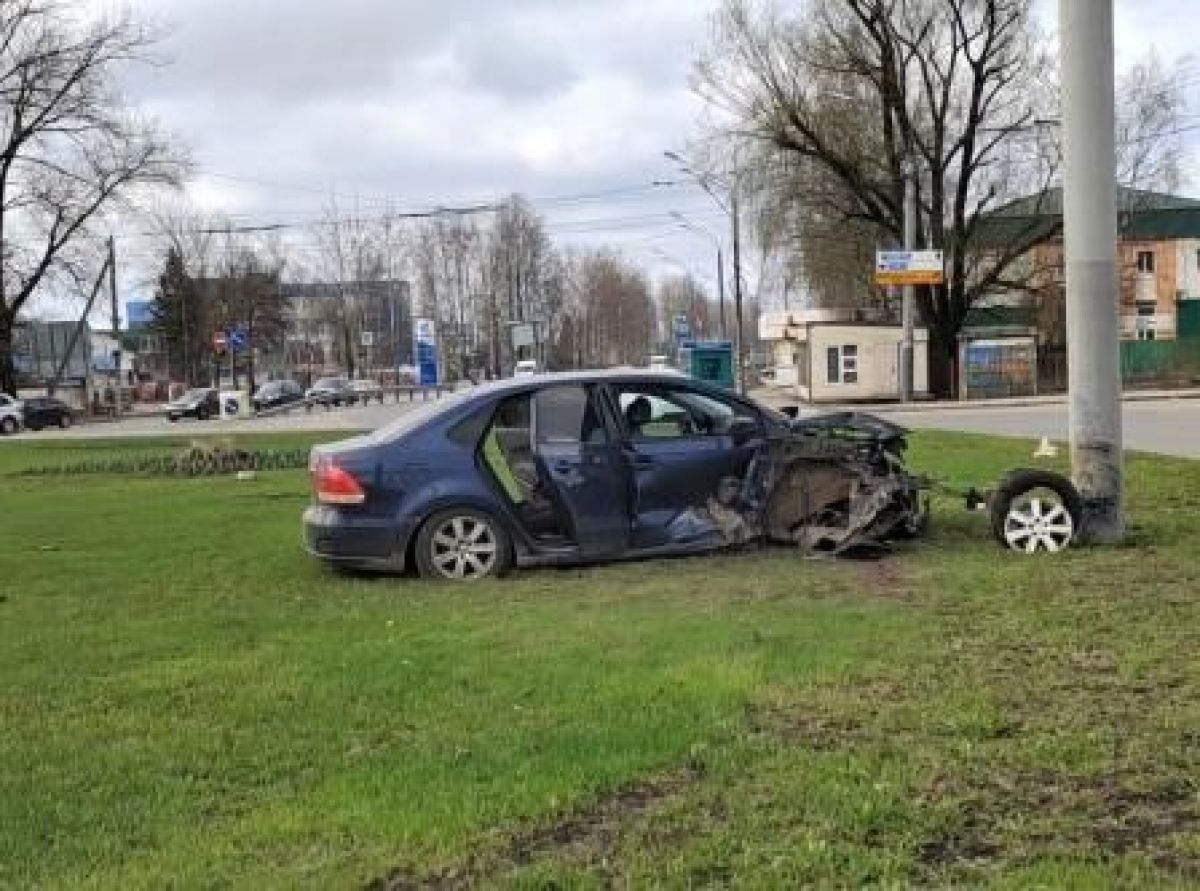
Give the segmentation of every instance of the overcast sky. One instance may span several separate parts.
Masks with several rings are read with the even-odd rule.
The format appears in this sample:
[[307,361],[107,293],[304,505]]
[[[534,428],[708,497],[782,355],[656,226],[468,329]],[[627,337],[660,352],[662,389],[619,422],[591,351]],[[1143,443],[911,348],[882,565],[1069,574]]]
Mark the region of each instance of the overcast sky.
[[[200,206],[244,222],[313,221],[335,193],[341,206],[421,208],[492,200],[512,191],[525,192],[545,215],[557,242],[600,239],[617,244],[657,275],[679,264],[711,276],[712,252],[701,237],[677,230],[666,215],[674,209],[715,230],[724,231],[721,214],[698,188],[650,185],[677,177],[662,150],[685,146],[702,111],[688,84],[691,65],[706,41],[714,0],[134,0],[133,5],[167,27],[166,67],[137,73],[128,80],[128,93],[192,147],[200,171],[188,190]],[[1196,48],[1194,3],[1180,0],[1118,0],[1118,56],[1123,64],[1156,47],[1166,62]],[[1041,0],[1041,15],[1053,27],[1055,3]],[[125,253],[134,261],[141,257],[136,241]]]

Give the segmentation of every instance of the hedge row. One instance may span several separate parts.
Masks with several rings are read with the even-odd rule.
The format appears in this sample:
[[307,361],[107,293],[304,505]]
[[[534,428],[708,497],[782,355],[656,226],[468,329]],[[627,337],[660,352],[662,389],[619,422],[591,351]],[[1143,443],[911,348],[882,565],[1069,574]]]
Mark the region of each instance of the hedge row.
[[250,450],[220,447],[193,447],[176,455],[147,455],[109,458],[64,465],[35,467],[19,471],[22,476],[116,475],[131,474],[190,477],[219,475],[247,470],[280,470],[303,469],[308,466],[309,449]]

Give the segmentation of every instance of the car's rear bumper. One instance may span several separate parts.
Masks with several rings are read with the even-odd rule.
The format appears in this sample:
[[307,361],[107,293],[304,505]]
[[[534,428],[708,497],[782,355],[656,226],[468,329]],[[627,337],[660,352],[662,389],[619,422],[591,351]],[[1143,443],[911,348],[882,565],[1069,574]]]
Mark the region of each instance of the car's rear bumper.
[[306,548],[310,554],[319,559],[347,567],[399,572],[405,570],[405,544],[407,539],[392,519],[356,515],[351,512],[314,504],[304,511],[303,520]]

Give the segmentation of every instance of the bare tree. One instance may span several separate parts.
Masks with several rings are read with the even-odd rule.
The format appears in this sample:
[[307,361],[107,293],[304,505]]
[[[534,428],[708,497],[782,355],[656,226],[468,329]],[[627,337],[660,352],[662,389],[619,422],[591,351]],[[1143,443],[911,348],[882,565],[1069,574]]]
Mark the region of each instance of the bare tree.
[[[815,174],[829,185],[818,194],[831,218],[871,227],[881,243],[898,243],[902,237],[904,166],[917,165],[920,214],[919,243],[941,246],[948,255],[948,280],[944,287],[918,289],[918,304],[931,335],[931,382],[935,392],[947,396],[953,389],[956,336],[972,303],[990,288],[1031,244],[1032,233],[1017,232],[1003,250],[974,255],[971,242],[981,216],[1020,190],[1009,174],[1026,168],[1011,161],[1013,142],[1045,115],[1052,93],[1044,79],[1049,57],[1030,19],[1029,0],[812,0],[802,17],[785,19],[742,0],[731,0],[722,11],[717,51],[700,67],[702,91],[734,117],[736,134],[775,158],[776,169]],[[1044,184],[1051,172],[1037,171]]]
[[1184,61],[1180,61],[1170,69],[1166,68],[1153,50],[1147,57],[1124,72],[1117,85],[1116,134],[1118,183],[1135,188],[1168,191],[1177,190],[1183,181],[1184,134],[1189,129],[1182,123],[1186,104]]
[[[1023,222],[1009,219],[1002,240],[980,238],[989,216],[1017,197],[1047,195],[1059,169],[1057,72],[1052,48],[1031,17],[1031,0],[809,0],[798,13],[785,17],[771,2],[728,0],[717,18],[717,40],[697,69],[698,91],[731,122],[717,134],[741,152],[739,175],[757,204],[766,242],[800,244],[795,266],[816,284],[815,299],[836,302],[871,289],[859,278],[844,275],[836,256],[861,264],[864,252],[902,242],[904,167],[914,165],[919,205],[918,245],[942,248],[948,257],[946,285],[917,289],[918,309],[931,334],[930,382],[937,395],[954,391],[957,336],[971,307],[989,293],[1007,287],[1023,274],[1029,249],[1053,235],[1040,219],[1043,208],[1035,202]],[[1149,65],[1134,75],[1135,92],[1123,141],[1127,175],[1170,182],[1175,154],[1164,140],[1178,109],[1160,71]],[[710,167],[729,163],[728,152],[707,157]]]
[[492,303],[489,309],[493,347],[492,373],[499,375],[502,366],[514,360],[507,334],[507,325],[514,323],[534,323],[544,344],[548,332],[552,332],[559,323],[558,314],[562,311],[561,290],[546,287],[554,271],[554,251],[540,218],[526,199],[513,194],[500,209],[489,239],[489,278]]
[[114,83],[119,68],[126,63],[145,60],[156,36],[127,14],[81,23],[77,4],[52,0],[0,0],[0,307],[0,390],[15,390],[11,335],[18,314],[36,293],[60,279],[78,279],[88,239],[101,215],[117,206],[139,185],[177,184],[185,169],[183,158],[153,125],[141,119],[123,100]]
[[717,336],[719,309],[710,299],[704,287],[690,273],[667,276],[659,281],[656,290],[656,301],[659,314],[659,331],[662,336],[653,338],[657,342],[670,343],[672,336],[673,321],[676,316],[688,317],[694,335],[699,338],[711,338]]
[[[574,255],[569,259],[564,281],[569,283],[564,290],[566,310],[564,323],[560,330],[559,354],[574,354],[573,366],[581,367],[600,367],[621,364],[642,364],[650,352],[655,326],[655,311],[650,286],[643,273],[612,251],[600,250]],[[570,342],[561,342],[569,336]]]

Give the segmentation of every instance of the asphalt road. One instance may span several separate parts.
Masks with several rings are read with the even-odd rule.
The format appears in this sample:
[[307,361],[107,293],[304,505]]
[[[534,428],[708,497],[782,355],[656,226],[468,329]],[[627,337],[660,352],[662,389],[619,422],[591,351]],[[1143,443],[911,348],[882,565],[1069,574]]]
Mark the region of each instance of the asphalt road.
[[[1031,406],[964,408],[923,411],[893,411],[871,409],[872,413],[887,417],[898,424],[915,429],[926,428],[1015,436],[1048,437],[1057,441],[1066,441],[1068,437],[1068,408],[1064,403]],[[1124,404],[1124,442],[1127,449],[1200,459],[1200,399],[1164,399],[1160,400],[1128,402]]]
[[276,416],[243,420],[220,420],[198,421],[186,419],[171,423],[162,415],[137,414],[112,422],[81,424],[65,430],[51,429],[35,432],[24,432],[4,439],[10,441],[74,438],[111,438],[268,432],[344,430],[348,431],[375,430],[425,403],[419,399],[414,402],[387,403],[334,409],[315,408],[311,411],[300,409]]
[[[24,432],[8,439],[15,441],[37,439],[127,437],[276,431],[341,430],[352,431],[376,429],[423,404],[419,401],[329,410],[297,411],[274,417],[240,421],[182,421],[172,424],[160,416],[137,416],[110,423],[81,425],[65,431],[49,430],[38,433]],[[875,406],[867,410],[907,427],[952,430],[1014,436],[1043,437],[1062,442],[1068,438],[1067,406],[1061,402],[1028,406],[999,406],[893,411]],[[1164,399],[1124,403],[1125,446],[1129,449],[1200,459],[1200,399]]]

